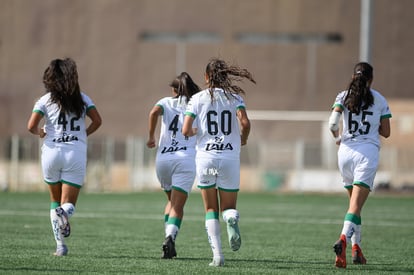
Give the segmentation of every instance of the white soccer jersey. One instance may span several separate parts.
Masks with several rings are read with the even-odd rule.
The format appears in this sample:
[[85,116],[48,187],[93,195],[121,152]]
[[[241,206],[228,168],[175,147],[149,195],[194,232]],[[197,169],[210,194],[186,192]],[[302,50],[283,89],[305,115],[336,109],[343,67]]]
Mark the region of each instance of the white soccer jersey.
[[160,136],[158,149],[157,152],[157,160],[165,160],[174,159],[178,157],[195,157],[195,147],[196,141],[195,137],[185,137],[181,131],[183,123],[185,109],[187,104],[184,96],[179,97],[166,97],[159,100],[156,104],[162,108],[162,119]]
[[[69,147],[76,146],[75,148],[79,150],[86,150],[87,142],[87,138],[85,122],[85,113],[79,118],[74,114],[67,114],[61,113],[58,105],[50,102],[50,93],[46,93],[35,103],[33,112],[37,112],[43,115],[45,119],[45,129],[46,135],[44,139],[44,144],[52,147],[67,146]],[[83,101],[86,103],[86,110],[96,107],[92,101],[85,93],[81,93]]]
[[345,107],[344,102],[347,91],[340,92],[337,96],[333,107],[340,106],[343,110],[343,127],[341,144],[351,146],[356,143],[372,143],[379,147],[380,145],[380,138],[379,134],[380,120],[383,118],[389,118],[392,116],[387,102],[385,98],[380,93],[375,90],[371,89],[372,94],[374,98],[373,105],[365,110],[361,110],[359,115],[352,113]]
[[240,156],[241,141],[239,124],[237,117],[237,109],[246,107],[242,97],[236,94],[226,95],[222,89],[215,88],[212,99],[208,88],[206,89],[192,96],[192,97],[187,107],[186,114],[194,118],[193,128],[197,128],[197,157],[210,157],[222,159],[231,159],[238,160]]

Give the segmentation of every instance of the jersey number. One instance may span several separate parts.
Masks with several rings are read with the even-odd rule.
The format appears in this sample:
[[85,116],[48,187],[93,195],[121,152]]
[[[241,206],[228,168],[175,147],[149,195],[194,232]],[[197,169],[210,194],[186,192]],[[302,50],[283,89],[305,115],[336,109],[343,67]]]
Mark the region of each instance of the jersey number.
[[179,115],[176,115],[171,122],[169,126],[168,130],[173,132],[173,133],[172,137],[175,138],[176,136],[177,131],[179,130],[178,125],[179,119]]
[[[207,114],[207,130],[210,135],[217,135],[219,130],[219,125],[220,125],[220,129],[223,134],[226,135],[230,135],[231,133],[231,122],[232,114],[229,110],[226,110],[222,111],[219,118],[218,118],[218,115],[216,111],[209,111]],[[218,121],[220,118],[220,123]]]
[[[59,115],[58,122],[58,124],[62,125],[64,131],[68,130],[67,129],[67,124],[69,123],[66,117],[65,113],[61,112]],[[75,117],[74,117],[70,119],[70,131],[80,131],[80,127],[79,125],[75,125],[75,122],[79,120],[79,118]]]
[[359,129],[359,125],[358,121],[352,119],[352,115],[351,111],[349,114],[348,123],[349,134],[353,134],[358,131],[358,132],[360,135],[364,135],[368,134],[370,129],[371,125],[367,120],[367,116],[373,115],[373,112],[367,111],[362,111],[362,115],[361,119],[362,125],[364,128]]

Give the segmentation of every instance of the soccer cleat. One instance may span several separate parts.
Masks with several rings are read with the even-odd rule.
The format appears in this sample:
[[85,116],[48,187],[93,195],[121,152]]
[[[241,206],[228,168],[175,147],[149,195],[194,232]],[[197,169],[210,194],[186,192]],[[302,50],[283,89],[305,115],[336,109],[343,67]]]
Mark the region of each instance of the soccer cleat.
[[175,244],[173,239],[172,236],[168,236],[163,243],[162,246],[163,253],[161,258],[164,259],[172,259],[172,258],[177,256],[177,254],[175,248]]
[[66,245],[59,245],[53,255],[58,256],[66,256],[68,252],[68,249]]
[[64,238],[65,237],[69,237],[71,230],[67,214],[62,207],[57,207],[55,210],[57,215],[59,218],[58,223],[59,221],[59,227]]
[[212,261],[209,265],[209,266],[216,267],[224,266],[224,258],[222,257],[214,257]]
[[347,239],[346,241],[346,236],[342,234],[340,237],[340,239],[334,244],[333,248],[336,255],[335,266],[339,268],[346,268],[346,245]]
[[237,220],[233,217],[230,217],[227,221],[227,230],[229,242],[230,246],[233,251],[236,251],[240,249],[241,243],[241,238]]
[[356,244],[355,243],[352,247],[352,256],[353,264],[366,264],[366,260],[364,256],[360,247]]

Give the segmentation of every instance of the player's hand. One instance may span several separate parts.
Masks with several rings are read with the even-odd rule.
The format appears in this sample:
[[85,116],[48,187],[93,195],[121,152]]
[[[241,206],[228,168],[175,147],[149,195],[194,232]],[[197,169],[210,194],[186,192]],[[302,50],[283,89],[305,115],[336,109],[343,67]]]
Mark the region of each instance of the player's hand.
[[41,128],[39,132],[39,134],[40,138],[44,138],[46,136],[46,132],[45,132],[44,128]]
[[147,143],[147,147],[150,148],[154,148],[156,146],[155,139],[153,138],[149,138],[151,139],[148,139]]

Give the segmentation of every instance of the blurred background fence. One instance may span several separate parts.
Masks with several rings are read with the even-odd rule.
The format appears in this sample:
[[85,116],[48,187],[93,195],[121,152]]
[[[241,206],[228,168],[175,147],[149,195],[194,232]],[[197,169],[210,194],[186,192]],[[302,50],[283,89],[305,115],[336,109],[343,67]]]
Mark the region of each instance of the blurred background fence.
[[[258,192],[269,191],[328,192],[337,192],[343,190],[337,166],[336,146],[329,132],[326,121],[329,112],[278,112],[250,111],[253,129],[247,146],[243,147],[241,157],[241,190],[246,191]],[[124,139],[91,137],[88,142],[88,166],[84,189],[89,192],[128,192],[160,189],[155,173],[155,149],[146,148],[146,140],[142,137],[131,136]],[[15,135],[8,138],[0,139],[0,185],[3,190],[16,191],[41,191],[47,188],[43,181],[40,163],[40,151],[42,140],[32,136],[21,136]],[[380,165],[375,184],[377,190],[387,190],[405,192],[414,189],[414,146],[401,148],[394,143],[390,143],[383,141],[380,157]],[[255,133],[254,126],[258,123],[268,123],[285,134],[279,139],[271,138]],[[393,134],[399,137],[399,118],[392,118]],[[315,129],[314,134],[305,128]],[[303,134],[303,128],[309,135]],[[414,120],[412,115],[410,122]]]

